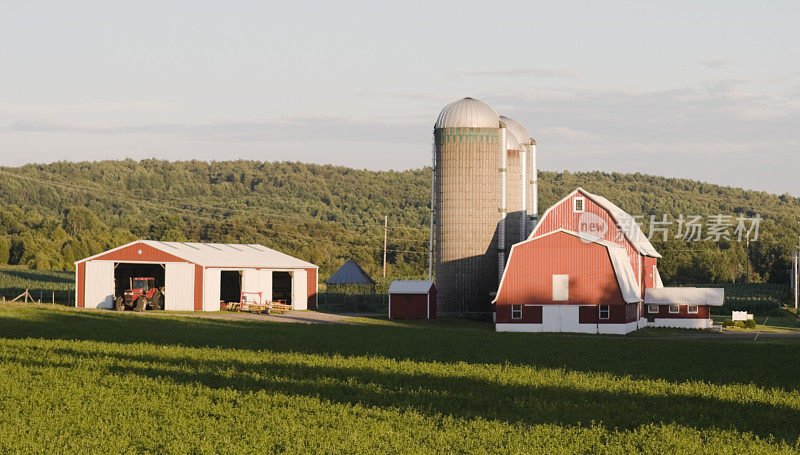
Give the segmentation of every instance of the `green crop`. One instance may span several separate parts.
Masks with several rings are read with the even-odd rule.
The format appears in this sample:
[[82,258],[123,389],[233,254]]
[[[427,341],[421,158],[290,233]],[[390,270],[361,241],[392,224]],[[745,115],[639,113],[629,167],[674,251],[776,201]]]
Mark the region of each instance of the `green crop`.
[[636,452],[663,453],[791,453],[797,451],[800,416],[800,362],[794,361],[800,343],[792,339],[745,341],[740,340],[496,333],[482,328],[409,328],[374,325],[318,325],[245,322],[0,305],[0,453],[241,453],[245,452],[338,453],[559,453]]

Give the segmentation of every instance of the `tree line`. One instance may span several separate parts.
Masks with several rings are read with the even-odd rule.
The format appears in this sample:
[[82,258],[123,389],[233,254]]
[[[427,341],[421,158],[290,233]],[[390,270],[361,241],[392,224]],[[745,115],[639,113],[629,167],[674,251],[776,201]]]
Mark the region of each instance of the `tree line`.
[[[355,259],[368,273],[379,277],[383,255],[383,216],[389,215],[388,268],[389,276],[423,276],[427,269],[430,168],[401,171],[368,171],[336,166],[289,162],[124,160],[95,162],[60,162],[42,165],[33,164],[15,168],[0,168],[0,264],[19,264],[33,269],[72,270],[74,261],[142,237],[156,240],[262,244],[320,265],[323,280],[348,259]],[[800,201],[795,197],[714,185],[696,181],[645,175],[595,172],[574,173],[539,172],[540,208],[548,207],[579,186],[609,199],[630,213],[643,216],[718,215],[762,216],[758,240],[749,243],[732,240],[691,242],[677,238],[674,224],[666,242],[654,239],[654,245],[664,257],[658,264],[662,277],[667,283],[787,282],[793,247],[797,244]]]

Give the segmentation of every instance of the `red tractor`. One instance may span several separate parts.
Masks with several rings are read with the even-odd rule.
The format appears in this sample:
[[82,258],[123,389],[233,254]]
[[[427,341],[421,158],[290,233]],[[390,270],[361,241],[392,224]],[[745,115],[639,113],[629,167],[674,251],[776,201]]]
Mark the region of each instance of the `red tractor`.
[[163,289],[160,289],[155,286],[155,279],[151,277],[136,277],[130,279],[130,288],[124,292],[124,296],[117,296],[114,303],[114,308],[118,311],[123,311],[126,309],[132,309],[135,311],[143,311],[149,309],[159,310],[163,309],[164,298]]

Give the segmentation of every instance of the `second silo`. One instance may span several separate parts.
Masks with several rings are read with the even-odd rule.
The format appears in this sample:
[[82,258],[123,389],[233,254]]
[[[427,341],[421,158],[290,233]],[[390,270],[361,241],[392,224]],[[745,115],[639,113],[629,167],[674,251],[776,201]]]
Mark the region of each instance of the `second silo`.
[[506,178],[508,215],[506,221],[506,245],[507,251],[514,244],[524,240],[526,236],[526,198],[527,162],[530,139],[526,130],[519,122],[505,116],[499,117],[507,129],[507,165]]
[[435,240],[434,247],[436,280],[439,293],[438,300],[440,313],[469,317],[478,317],[490,314],[490,293],[497,290],[499,271],[504,263],[505,235],[503,231],[506,211],[504,186],[507,152],[505,127],[501,128],[500,118],[494,109],[486,103],[470,98],[465,98],[447,105],[440,114],[434,128],[434,164],[433,200]]

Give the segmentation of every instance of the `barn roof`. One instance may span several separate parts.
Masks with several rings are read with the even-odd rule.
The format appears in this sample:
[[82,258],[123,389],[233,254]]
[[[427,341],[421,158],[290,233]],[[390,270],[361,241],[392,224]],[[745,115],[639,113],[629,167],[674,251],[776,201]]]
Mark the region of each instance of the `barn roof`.
[[427,294],[433,285],[433,281],[421,280],[394,280],[392,283],[387,293],[406,294]]
[[541,223],[551,210],[577,193],[581,193],[609,213],[625,236],[630,242],[636,251],[641,254],[646,256],[658,258],[662,257],[652,245],[632,216],[604,197],[589,192],[580,187],[570,193],[557,203],[550,207],[545,211],[530,236],[534,237]]
[[645,304],[671,305],[699,305],[722,306],[724,302],[724,288],[707,288],[685,287],[664,287],[662,288],[649,288],[645,290]]
[[590,193],[582,188],[579,188],[575,191],[579,191],[610,213],[620,227],[626,237],[641,254],[652,257],[660,258],[661,256],[655,249],[641,230],[641,229],[632,216],[604,197]]
[[374,285],[375,281],[353,260],[348,260],[324,283],[329,284],[340,285],[355,284],[363,284]]
[[95,259],[101,259],[105,255],[114,251],[136,244],[143,244],[190,262],[206,267],[241,267],[250,268],[254,267],[277,268],[309,268],[318,266],[258,244],[232,244],[210,243],[180,242],[167,242],[148,240],[138,240],[111,250],[90,257],[77,262],[82,262]]

